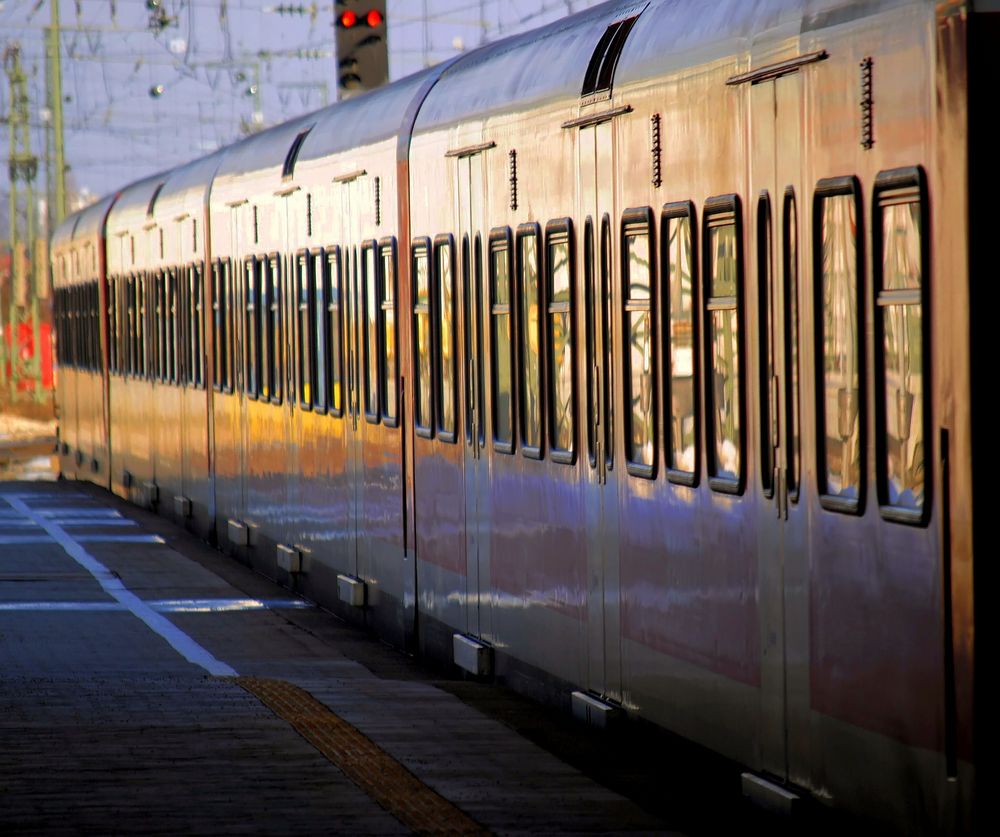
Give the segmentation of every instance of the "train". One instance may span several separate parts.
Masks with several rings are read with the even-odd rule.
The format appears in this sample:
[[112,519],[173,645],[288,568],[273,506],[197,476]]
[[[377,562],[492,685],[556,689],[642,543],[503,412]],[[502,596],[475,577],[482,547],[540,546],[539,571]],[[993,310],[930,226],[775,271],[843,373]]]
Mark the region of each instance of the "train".
[[772,800],[811,799],[902,833],[970,833],[983,827],[984,726],[995,692],[975,670],[975,647],[995,637],[984,600],[991,571],[973,560],[984,547],[991,494],[985,389],[998,161],[984,116],[999,74],[991,53],[1000,36],[998,4],[952,0],[614,0],[527,33],[488,44],[414,75],[263,131],[190,163],[128,185],[67,219],[52,236],[62,473],[159,511],[261,572],[400,647],[564,707],[597,725],[649,721],[742,764],[747,792]]

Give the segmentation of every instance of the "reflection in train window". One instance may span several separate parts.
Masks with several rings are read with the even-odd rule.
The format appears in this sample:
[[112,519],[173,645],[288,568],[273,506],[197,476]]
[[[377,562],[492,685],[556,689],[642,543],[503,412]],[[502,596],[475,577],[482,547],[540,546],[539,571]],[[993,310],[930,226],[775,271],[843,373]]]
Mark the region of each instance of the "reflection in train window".
[[[325,375],[320,373],[318,386],[314,406],[318,408],[322,405],[328,404],[330,414],[338,417],[343,415],[343,367],[342,344],[342,318],[341,307],[342,291],[341,252],[339,247],[333,247],[324,253],[318,253],[315,258],[323,262],[322,269],[317,270],[317,283],[322,276],[322,285],[317,290],[317,317],[324,320],[325,324],[317,322],[320,343],[318,351],[319,365],[326,364]],[[321,399],[320,385],[325,387],[326,402]]]
[[925,342],[923,304],[925,298],[926,254],[922,195],[923,175],[918,168],[881,173],[876,181],[878,216],[875,220],[876,319],[877,371],[879,382],[876,389],[879,436],[879,501],[886,516],[896,520],[918,523],[922,521],[925,504]]
[[176,269],[167,270],[167,283],[168,291],[166,296],[167,302],[168,361],[167,370],[167,376],[170,383],[175,384],[179,383],[178,364],[178,349],[179,345],[178,336],[179,311],[178,300],[178,283],[179,277]]
[[267,290],[269,297],[267,305],[262,313],[267,319],[267,331],[268,343],[266,360],[268,364],[268,377],[270,385],[270,400],[274,403],[281,403],[283,371],[282,356],[283,337],[282,302],[281,260],[276,254],[267,258]]
[[742,275],[742,238],[740,228],[740,205],[737,196],[709,199],[705,209],[704,251],[706,351],[705,366],[708,379],[705,387],[707,444],[710,485],[716,490],[736,493],[742,489],[743,462],[742,453],[743,412],[741,335]]
[[647,208],[626,210],[623,220],[622,266],[623,270],[623,339],[625,418],[625,442],[627,469],[630,474],[650,478],[654,475],[656,442],[655,427],[656,404],[653,305],[654,280],[652,259],[652,212]]
[[454,442],[456,438],[456,345],[454,306],[455,293],[454,278],[455,274],[453,238],[449,235],[441,235],[434,240],[434,253],[437,339],[436,344],[437,389],[436,412],[438,436],[444,441]]
[[575,450],[575,394],[573,360],[574,349],[572,324],[573,278],[572,224],[569,218],[549,223],[546,230],[546,295],[548,316],[547,341],[549,391],[549,438],[552,460],[559,462],[572,463]]
[[490,257],[489,266],[491,329],[493,439],[495,450],[505,453],[513,453],[514,392],[513,381],[513,344],[511,305],[512,291],[511,287],[510,228],[497,228],[490,233]]
[[232,262],[228,259],[223,262],[223,283],[222,298],[224,305],[223,311],[225,326],[224,335],[225,339],[224,348],[223,383],[224,391],[230,393],[234,390],[236,375],[238,370],[236,356],[236,330],[238,313],[236,309],[234,284],[235,278]]
[[258,344],[259,327],[258,322],[258,263],[251,257],[244,263],[245,290],[244,351],[245,371],[243,379],[245,391],[248,397],[256,400],[260,370]]
[[296,343],[298,363],[296,367],[299,404],[303,409],[311,410],[315,391],[315,338],[311,328],[314,317],[313,312],[316,303],[312,297],[314,286],[311,274],[312,262],[308,253],[303,252],[297,255],[295,263],[294,290],[297,314],[297,332]]
[[309,284],[308,296],[309,312],[309,320],[307,340],[309,345],[310,371],[309,383],[309,398],[312,409],[317,412],[326,412],[327,408],[328,361],[333,359],[328,357],[327,310],[328,299],[326,275],[327,257],[321,249],[307,254],[308,266],[306,280]]
[[813,225],[816,235],[814,253],[817,282],[816,309],[817,346],[818,420],[819,485],[823,506],[842,511],[860,511],[862,484],[862,416],[861,405],[862,339],[858,289],[860,256],[857,235],[860,216],[856,180],[850,178],[819,182]]
[[377,423],[379,419],[378,362],[378,301],[378,280],[375,257],[375,241],[370,241],[362,245],[362,259],[361,290],[363,309],[363,326],[364,330],[362,352],[364,392],[363,396],[365,419],[370,423]]
[[414,349],[415,427],[417,434],[429,438],[433,435],[433,380],[432,376],[433,340],[431,325],[429,243],[428,239],[417,239],[412,244],[412,274],[414,278]]
[[194,338],[193,342],[194,362],[194,383],[200,388],[205,387],[205,360],[204,345],[205,323],[204,284],[205,263],[201,262],[192,268],[193,284],[194,325],[193,330]]
[[694,207],[689,201],[664,206],[661,224],[661,242],[663,257],[662,279],[664,312],[666,384],[667,458],[668,480],[685,484],[694,484],[697,472],[698,450],[696,365],[697,361],[695,328],[696,260],[694,249]]
[[381,268],[380,273],[380,312],[379,335],[382,352],[380,367],[381,378],[380,387],[381,394],[382,416],[385,426],[397,426],[397,336],[395,316],[396,282],[396,256],[395,239],[390,238],[382,241],[379,248]]
[[[118,337],[119,333],[117,317],[117,280],[111,279],[107,284],[109,319],[108,317],[109,331],[108,351],[109,355],[109,371],[116,372],[118,363]],[[58,293],[54,298],[55,308],[54,315],[58,324],[62,319],[59,312]],[[57,344],[59,338],[57,333]]]
[[799,322],[797,216],[794,192],[789,189],[785,194],[784,203],[783,237],[784,317],[785,361],[787,368],[785,379],[785,412],[789,450],[786,465],[786,480],[789,499],[794,502],[798,501],[801,466],[800,456],[799,352],[798,345]]
[[272,286],[270,276],[270,266],[266,256],[258,262],[259,269],[258,276],[258,317],[257,321],[259,328],[258,336],[259,376],[258,380],[259,386],[258,393],[262,400],[268,400],[271,394],[271,359],[270,355],[271,345],[270,327],[271,323],[270,311]]
[[540,312],[540,267],[541,253],[538,242],[539,228],[537,224],[523,224],[518,230],[519,323],[521,376],[520,419],[521,448],[524,455],[534,458],[541,458],[542,428],[541,345],[541,332],[542,324]]

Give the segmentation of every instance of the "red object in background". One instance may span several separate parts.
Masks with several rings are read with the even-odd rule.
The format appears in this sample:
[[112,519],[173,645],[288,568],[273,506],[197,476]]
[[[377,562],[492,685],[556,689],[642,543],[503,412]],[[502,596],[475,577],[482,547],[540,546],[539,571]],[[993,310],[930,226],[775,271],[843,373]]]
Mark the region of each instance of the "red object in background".
[[[44,322],[39,325],[39,337],[41,345],[41,354],[40,359],[42,388],[48,390],[53,389],[53,360],[51,326]],[[17,351],[21,360],[28,360],[34,355],[34,329],[31,323],[23,323],[18,326]],[[18,382],[18,391],[34,391],[36,384],[35,380],[27,377]],[[3,338],[6,343],[9,358],[10,342],[10,330],[5,330]],[[6,372],[8,379],[12,373],[11,365],[8,361],[6,368]]]
[[357,16],[355,12],[351,11],[345,11],[340,18],[340,24],[345,28],[352,28],[357,22]]
[[382,24],[383,20],[383,16],[379,10],[372,10],[367,13],[366,19],[368,26],[373,28]]

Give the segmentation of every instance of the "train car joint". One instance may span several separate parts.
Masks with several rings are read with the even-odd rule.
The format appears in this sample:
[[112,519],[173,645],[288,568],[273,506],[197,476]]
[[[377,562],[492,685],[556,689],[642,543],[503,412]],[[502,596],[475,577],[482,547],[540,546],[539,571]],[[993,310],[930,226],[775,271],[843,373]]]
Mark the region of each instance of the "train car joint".
[[277,564],[278,568],[290,574],[297,574],[302,572],[302,559],[301,552],[293,546],[282,544],[278,544],[276,548],[277,556]]
[[799,806],[801,797],[778,784],[752,773],[744,772],[741,777],[743,795],[758,807],[776,813],[787,816],[792,815]]
[[453,637],[453,661],[458,667],[478,677],[487,677],[492,674],[493,664],[493,649],[489,646],[480,641],[462,634],[456,633]]
[[338,574],[337,579],[339,600],[353,607],[364,607],[366,600],[366,585],[364,581],[355,577],[343,574]]
[[174,495],[174,507],[176,517],[180,519],[188,519],[191,515],[192,508],[190,499],[182,495]]
[[572,711],[575,718],[599,729],[607,729],[614,723],[622,717],[623,713],[620,707],[587,693],[580,691],[573,691],[571,697]]

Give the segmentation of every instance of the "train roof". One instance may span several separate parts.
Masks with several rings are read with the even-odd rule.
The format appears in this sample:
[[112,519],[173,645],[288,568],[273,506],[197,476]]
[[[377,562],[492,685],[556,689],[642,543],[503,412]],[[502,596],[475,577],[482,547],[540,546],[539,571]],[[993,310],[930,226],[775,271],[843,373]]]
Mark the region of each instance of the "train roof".
[[192,161],[169,172],[158,195],[154,208],[154,217],[158,217],[161,213],[166,212],[172,217],[182,210],[191,211],[201,210],[212,184],[215,173],[228,149],[222,148],[205,157]]
[[693,66],[749,50],[754,42],[770,36],[777,40],[796,36],[904,5],[932,6],[931,0],[776,0],[718,0],[710,4],[701,0],[650,0],[648,9],[640,16],[626,41],[615,72],[614,82],[616,87],[653,78],[684,67]]
[[456,60],[442,72],[442,76],[423,102],[414,130],[414,134],[471,119],[485,117],[497,112],[523,109],[580,95],[586,71],[599,40],[611,23],[641,12],[647,3],[634,0],[613,0],[535,30],[492,43]]
[[101,233],[107,215],[118,194],[112,194],[99,199],[90,205],[67,216],[53,233],[51,245],[53,249],[64,245],[69,242],[91,236],[96,237]]
[[341,102],[319,112],[315,127],[304,141],[298,160],[314,160],[347,150],[366,146],[390,137],[409,134],[414,110],[420,103],[424,88],[433,84],[449,64],[443,63],[362,95]]
[[109,233],[128,229],[138,221],[144,224],[151,201],[170,175],[169,170],[143,179],[129,185],[123,190],[109,213],[107,225]]

